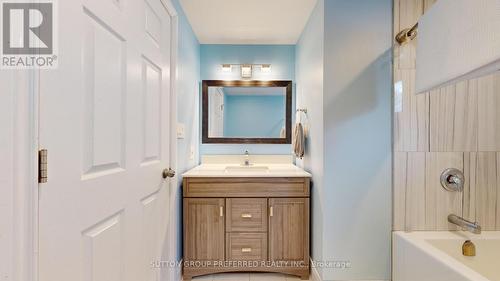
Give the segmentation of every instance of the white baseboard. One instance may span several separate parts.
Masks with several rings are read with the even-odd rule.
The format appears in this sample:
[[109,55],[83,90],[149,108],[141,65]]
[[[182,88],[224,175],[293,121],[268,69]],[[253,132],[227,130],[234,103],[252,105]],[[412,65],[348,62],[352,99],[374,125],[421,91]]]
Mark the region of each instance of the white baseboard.
[[[323,281],[320,276],[319,272],[318,272],[317,268],[312,266],[313,262],[312,259],[310,260],[311,268],[310,281]],[[390,280],[348,280],[351,281],[392,281]]]
[[322,281],[322,280],[317,269],[318,268],[311,266],[314,264],[311,258],[310,262],[311,268],[310,281]]
[[174,273],[174,279],[171,281],[181,281],[183,280],[182,269],[183,259],[181,259],[180,264],[180,266],[176,268],[175,272]]

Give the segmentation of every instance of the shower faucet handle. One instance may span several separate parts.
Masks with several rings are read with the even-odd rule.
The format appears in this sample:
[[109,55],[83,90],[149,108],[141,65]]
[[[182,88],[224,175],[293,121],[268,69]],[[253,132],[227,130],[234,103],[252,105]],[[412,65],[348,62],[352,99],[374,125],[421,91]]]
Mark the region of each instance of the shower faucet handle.
[[454,168],[449,168],[442,172],[440,179],[442,187],[446,190],[452,192],[459,192],[463,191],[465,179],[463,172],[458,169]]

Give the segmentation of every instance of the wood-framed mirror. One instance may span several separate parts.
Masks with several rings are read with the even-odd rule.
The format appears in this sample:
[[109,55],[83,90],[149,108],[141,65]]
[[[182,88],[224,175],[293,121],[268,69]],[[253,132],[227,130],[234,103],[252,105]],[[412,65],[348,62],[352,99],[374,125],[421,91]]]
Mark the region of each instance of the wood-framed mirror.
[[292,102],[292,81],[238,81],[204,80],[202,84],[202,143],[263,144],[291,144]]

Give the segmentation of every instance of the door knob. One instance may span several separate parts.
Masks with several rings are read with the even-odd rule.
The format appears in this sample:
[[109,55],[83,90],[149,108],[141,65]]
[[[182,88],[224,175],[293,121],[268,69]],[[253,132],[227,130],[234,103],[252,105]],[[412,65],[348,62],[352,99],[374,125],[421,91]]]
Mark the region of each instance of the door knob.
[[166,169],[164,169],[162,173],[162,177],[165,179],[167,178],[171,178],[175,176],[175,171],[170,168]]

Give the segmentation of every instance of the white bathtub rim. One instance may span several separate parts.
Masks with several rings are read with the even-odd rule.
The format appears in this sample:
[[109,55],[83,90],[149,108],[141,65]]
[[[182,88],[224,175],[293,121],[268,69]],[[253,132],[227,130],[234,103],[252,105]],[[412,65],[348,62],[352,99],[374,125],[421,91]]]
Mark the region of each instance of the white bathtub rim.
[[394,233],[405,237],[422,240],[427,239],[469,239],[473,240],[484,239],[500,239],[500,231],[484,231],[480,234],[474,234],[469,232],[461,231],[400,231],[394,231]]
[[427,253],[440,264],[458,273],[469,280],[482,281],[492,281],[485,277],[449,255],[434,246],[425,240],[428,239],[476,239],[500,239],[500,232],[496,231],[486,231],[479,235],[477,235],[461,231],[418,231],[414,232],[396,231],[393,233],[400,237],[410,244]]

